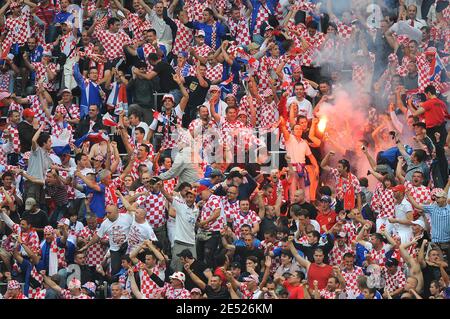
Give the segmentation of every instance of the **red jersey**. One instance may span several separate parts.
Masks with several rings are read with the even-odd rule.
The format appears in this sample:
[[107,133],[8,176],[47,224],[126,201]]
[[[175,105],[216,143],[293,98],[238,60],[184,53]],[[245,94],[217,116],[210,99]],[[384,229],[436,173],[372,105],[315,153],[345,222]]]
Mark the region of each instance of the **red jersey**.
[[434,98],[422,103],[421,105],[425,111],[424,115],[425,119],[426,128],[430,128],[433,127],[438,126],[444,123],[449,116],[446,105],[443,101],[437,98]]

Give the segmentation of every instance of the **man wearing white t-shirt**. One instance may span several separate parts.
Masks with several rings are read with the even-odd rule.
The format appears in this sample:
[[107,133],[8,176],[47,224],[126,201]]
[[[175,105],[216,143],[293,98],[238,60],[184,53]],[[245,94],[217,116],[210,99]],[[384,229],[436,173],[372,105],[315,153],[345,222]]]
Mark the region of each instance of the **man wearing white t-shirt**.
[[395,218],[390,218],[388,219],[390,223],[394,224],[394,229],[397,233],[401,240],[401,243],[404,244],[409,243],[412,239],[412,233],[413,209],[410,203],[405,196],[406,187],[401,184],[396,186],[392,189],[394,194],[395,202],[395,207],[394,205],[395,213]]
[[[175,231],[174,244],[172,248],[172,256],[177,256],[182,250],[188,249],[192,254],[195,259],[196,257],[196,249],[195,244],[196,240],[195,225],[199,214],[199,210],[195,203],[196,193],[191,189],[186,191],[184,199],[180,197],[173,197],[171,202],[172,204],[172,208],[169,212],[169,216],[175,217]],[[172,259],[171,266],[174,271],[183,271],[183,266],[179,258],[173,257]]]
[[294,87],[294,90],[295,96],[287,98],[287,105],[289,110],[291,106],[292,103],[297,104],[297,110],[298,114],[296,115],[302,115],[306,116],[308,120],[312,119],[313,117],[313,108],[311,103],[306,99],[305,98],[305,89],[303,84],[301,83],[296,83]]
[[305,190],[306,200],[309,201],[309,185],[310,185],[308,173],[306,169],[306,156],[309,159],[313,167],[313,171],[317,178],[319,174],[319,166],[308,145],[307,141],[302,139],[302,135],[303,131],[301,126],[297,124],[293,126],[293,134],[289,133],[286,127],[286,122],[284,118],[280,116],[280,129],[284,137],[287,153],[287,159],[291,162],[293,167],[296,172],[294,181],[291,185],[291,193],[294,194],[295,190],[301,188]]
[[117,274],[121,268],[121,257],[126,253],[126,241],[132,224],[134,219],[131,214],[119,214],[117,206],[108,205],[106,208],[106,218],[102,223],[96,234],[93,237],[90,242],[80,249],[81,252],[85,250],[100,240],[106,234],[108,235],[110,248],[111,260],[111,273],[113,276]]
[[132,131],[131,135],[133,139],[133,141],[136,140],[135,131],[136,127],[140,127],[144,129],[145,133],[144,139],[147,139],[149,131],[149,127],[148,124],[142,121],[143,115],[142,113],[136,110],[134,110],[130,113],[129,118],[130,123],[132,130]]
[[[78,170],[83,176],[87,176],[90,173],[94,173],[94,169],[90,168],[89,156],[83,153],[78,153],[75,157],[76,168],[70,168],[70,176],[77,179],[77,184],[84,186],[84,182],[80,179],[75,177],[74,174]],[[86,196],[84,193],[75,188],[74,187],[75,199],[72,204],[74,208],[74,210],[78,212],[78,220],[82,221],[85,220],[86,206],[85,202]]]

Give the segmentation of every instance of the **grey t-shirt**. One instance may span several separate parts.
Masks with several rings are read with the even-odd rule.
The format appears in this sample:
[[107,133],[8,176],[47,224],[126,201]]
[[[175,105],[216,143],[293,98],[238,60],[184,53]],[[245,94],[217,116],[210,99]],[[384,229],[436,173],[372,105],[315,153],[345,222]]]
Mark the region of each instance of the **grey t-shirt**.
[[405,179],[411,182],[413,174],[418,171],[423,173],[424,177],[424,183],[428,183],[429,177],[429,169],[428,165],[424,162],[417,164],[412,163],[411,158],[410,156],[404,158],[407,164],[407,169]]
[[49,152],[38,146],[35,151],[31,151],[27,173],[32,176],[41,180],[45,180],[45,175],[47,171],[50,167],[53,161],[50,157]]

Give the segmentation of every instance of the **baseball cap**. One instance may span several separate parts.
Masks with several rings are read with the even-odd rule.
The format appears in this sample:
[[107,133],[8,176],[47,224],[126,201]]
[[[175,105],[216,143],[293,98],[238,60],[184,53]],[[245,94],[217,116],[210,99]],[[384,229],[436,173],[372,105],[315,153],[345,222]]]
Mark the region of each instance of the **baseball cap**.
[[223,176],[222,172],[218,169],[212,169],[211,174],[210,172],[210,177]]
[[244,277],[243,279],[245,282],[249,282],[254,281],[257,283],[259,283],[259,279],[257,275],[249,275],[248,277]]
[[153,185],[159,182],[160,181],[162,180],[158,177],[155,176],[151,178],[149,182],[152,186]]
[[237,268],[241,269],[242,268],[240,263],[238,262],[235,262],[231,263],[231,268]]
[[440,198],[441,197],[447,197],[447,193],[442,189],[438,189],[434,194],[435,196]]
[[213,91],[219,91],[220,90],[219,86],[215,85],[211,85],[209,90],[210,92]]
[[70,89],[66,88],[64,89],[62,89],[59,93],[58,95],[60,96],[64,94],[65,93],[72,93]]
[[80,280],[76,279],[77,278],[72,278],[68,285],[68,289],[70,290],[74,289],[81,288],[81,284]]
[[168,277],[171,279],[176,279],[182,282],[184,286],[185,278],[185,274],[182,272],[176,272],[174,273],[170,276]]
[[177,255],[178,257],[189,258],[193,258],[193,256],[192,252],[188,249],[185,249],[183,250],[179,253]]
[[44,227],[44,234],[53,234],[54,232],[54,228],[50,225],[48,225]]
[[95,296],[96,288],[96,284],[93,282],[87,282],[81,287],[84,288],[88,291],[89,295],[94,296]]
[[228,174],[228,178],[232,178],[236,177],[243,178],[242,174],[238,171],[230,171],[229,176]]
[[163,102],[165,99],[171,99],[173,103],[174,101],[175,103],[175,99],[173,95],[171,94],[165,94],[162,99]]
[[203,30],[198,30],[196,36],[199,37],[197,36],[201,36],[205,37],[205,31]]
[[34,198],[30,197],[26,199],[25,204],[25,210],[29,210],[38,203],[36,201]]
[[210,190],[209,189],[206,185],[201,185],[199,187],[198,185],[196,192],[198,193],[196,194],[200,194],[202,191],[206,190]]
[[322,202],[326,202],[330,204],[332,201],[330,196],[325,195],[321,197],[320,200]]
[[417,219],[419,220],[412,221],[412,224],[421,226],[424,230],[425,228],[425,222],[423,220]]
[[0,100],[7,98],[11,96],[11,93],[6,91],[2,91],[1,93],[0,91]]
[[392,188],[392,191],[395,192],[400,192],[404,193],[406,191],[406,187],[404,185],[400,184],[401,185],[397,185]]
[[35,115],[35,113],[30,109],[28,108],[24,110],[22,114],[24,118],[25,117],[34,117]]
[[202,293],[200,289],[198,288],[193,288],[190,292],[192,293],[190,294],[196,293],[201,294]]

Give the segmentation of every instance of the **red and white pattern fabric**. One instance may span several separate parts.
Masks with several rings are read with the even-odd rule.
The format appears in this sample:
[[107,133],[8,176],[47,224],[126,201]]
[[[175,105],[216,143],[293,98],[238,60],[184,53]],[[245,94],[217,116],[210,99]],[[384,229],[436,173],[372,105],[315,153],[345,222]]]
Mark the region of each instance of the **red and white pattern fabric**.
[[[90,246],[86,251],[86,265],[91,266],[97,267],[96,266],[101,264],[105,255],[106,251],[106,247],[99,242],[98,242]],[[87,226],[85,226],[78,235],[79,238],[83,238],[85,241],[89,242],[97,232],[97,229],[93,230]],[[106,235],[100,240],[109,240],[108,235]],[[101,226],[99,224],[97,228]]]
[[[160,289],[158,285],[151,279],[147,271],[141,269],[142,265],[145,265],[141,261],[137,261],[139,262],[134,266],[134,272],[139,272],[140,276],[140,290],[143,295],[148,299],[155,299],[159,293]],[[150,270],[157,276],[165,272],[166,268],[156,265]]]
[[92,298],[82,293],[78,296],[73,296],[70,292],[70,290],[66,289],[62,289],[60,294],[63,299],[79,299],[81,300],[92,299]]
[[144,31],[148,30],[152,28],[152,26],[151,22],[146,19],[143,21],[140,19],[137,13],[129,13],[127,17],[128,23],[129,21],[128,27],[133,34],[133,40],[136,44],[137,43],[144,40]]
[[194,20],[202,22],[203,20],[203,11],[207,8],[209,8],[209,3],[208,1],[200,0],[186,0],[185,3],[184,7],[187,11],[188,16],[190,21]]
[[[197,55],[203,58],[206,58],[209,52],[213,51],[213,49],[209,46],[206,44],[201,45],[203,46],[193,46],[193,49]],[[197,63],[197,59],[193,57],[194,65]]]
[[28,246],[34,253],[39,254],[40,254],[40,244],[39,237],[36,231],[32,229],[26,233],[22,232],[21,228],[18,224],[14,224],[13,226],[12,224],[12,229],[13,233],[19,235],[21,238],[22,242]]
[[32,62],[31,65],[35,68],[36,76],[36,86],[37,88],[39,82],[43,82],[44,88],[51,92],[56,91],[56,82],[53,80],[49,80],[49,78],[48,73],[46,69],[47,67],[49,72],[50,71],[56,74],[59,70],[59,65],[58,65],[54,63],[50,63],[46,66],[41,62]]
[[140,208],[145,209],[146,213],[146,219],[153,228],[156,229],[165,225],[167,220],[165,212],[165,208],[166,202],[165,197],[160,193],[157,194],[151,193],[146,196],[141,196],[137,198],[136,202]]
[[11,125],[8,125],[7,129],[10,133],[11,137],[11,142],[13,145],[13,152],[16,153],[20,153],[20,144],[19,133],[17,127],[10,124]]
[[380,182],[376,187],[372,198],[371,207],[373,211],[378,213],[377,218],[393,218],[395,215],[395,200],[394,195],[391,189],[385,189]]
[[49,122],[50,124],[52,135],[56,137],[59,137],[63,132],[68,131],[70,132],[70,138],[69,142],[72,142],[73,140],[73,135],[74,131],[73,127],[69,124],[64,122],[65,121],[57,122],[55,120],[53,115]]
[[345,234],[346,232],[347,240],[347,245],[350,245],[355,241],[358,234],[358,229],[362,226],[361,223],[357,223],[356,225],[352,222],[347,222],[342,226],[342,230]]
[[223,211],[227,220],[231,220],[234,215],[236,214],[239,209],[239,203],[237,200],[234,202],[230,202],[226,197],[222,197],[222,203]]
[[341,178],[339,173],[337,169],[335,168],[331,168],[330,173],[331,171],[331,174],[335,180],[335,186],[336,198],[340,200],[342,200],[344,196],[344,189],[348,189],[351,187],[353,187],[355,195],[361,192],[361,189],[358,178],[354,175],[350,173],[349,172],[348,177],[347,179]]
[[[67,185],[67,192],[68,200],[72,200],[75,199],[75,192],[74,188],[70,185]],[[65,179],[69,178],[70,176],[69,172],[65,170],[60,170],[59,173],[62,178]]]
[[233,211],[235,212],[231,215],[232,223],[232,227],[233,231],[238,238],[240,235],[240,228],[245,224],[250,226],[253,228],[256,224],[260,224],[261,220],[257,213],[251,210],[245,214],[239,209],[240,210]]
[[344,254],[352,252],[352,249],[346,245],[342,248],[344,249],[339,248],[337,243],[336,242],[332,250],[330,251],[329,256],[330,265],[335,266],[341,265],[342,263]]
[[[71,104],[70,107],[66,107],[68,111],[66,115],[65,113],[65,120],[68,120],[71,119],[73,120],[78,119],[79,121],[80,117],[80,109],[78,105],[76,104]],[[65,107],[61,104],[57,106],[60,106]]]
[[188,51],[188,49],[192,42],[193,38],[193,31],[187,27],[177,19],[173,20],[177,26],[177,33],[174,42],[172,50],[173,55],[177,55],[181,52],[184,51]]
[[384,278],[385,278],[386,283],[385,284],[385,291],[388,291],[392,293],[394,291],[405,286],[406,282],[406,277],[404,273],[401,269],[402,268],[398,267],[397,272],[393,275],[391,275],[388,271],[386,267],[382,268]]
[[207,65],[206,78],[212,82],[216,82],[221,80],[222,79],[223,69],[223,64],[219,63],[218,63],[214,66],[210,66],[209,64]]
[[[431,203],[431,191],[428,187],[421,185],[417,187],[412,185],[413,184],[409,181],[405,181],[404,185],[405,185],[406,189],[409,190],[412,197],[417,203],[421,205],[429,203]],[[418,212],[415,209],[414,212]]]
[[263,100],[262,104],[257,107],[256,112],[256,113],[258,124],[257,123],[258,128],[267,130],[271,130],[272,127],[274,123],[278,121],[279,116],[277,106],[275,102],[273,101],[269,104],[264,101]]
[[364,273],[361,267],[358,267],[356,265],[352,271],[347,271],[349,270],[345,269],[342,271],[342,275],[345,280],[346,284],[346,290],[352,291],[356,293],[360,292],[359,291],[357,281],[360,276],[364,276]]
[[242,45],[248,45],[251,43],[251,39],[248,21],[245,17],[243,17],[238,21],[236,21],[231,18],[230,17],[227,21],[231,35],[236,41],[238,43]]
[[[215,210],[219,209],[220,210],[222,209],[222,205],[220,197],[216,195],[211,195],[203,206],[200,213],[200,221],[204,221],[212,216]],[[221,213],[217,219],[207,224],[204,229],[207,231],[220,231],[224,227],[226,223]]]
[[320,297],[323,299],[336,299],[336,292],[332,292],[325,288],[326,289],[323,289],[319,290]]
[[248,285],[245,283],[241,283],[239,289],[242,294],[242,299],[253,299],[254,293],[248,289]]
[[226,142],[230,145],[234,145],[234,139],[238,136],[240,129],[246,128],[245,127],[245,126],[242,122],[238,121],[232,122],[226,120],[221,123],[221,141]]
[[5,45],[16,44],[23,45],[31,35],[30,24],[31,15],[29,11],[22,13],[19,17],[15,18],[11,16],[6,19],[5,24],[5,30],[7,33],[6,37],[3,43],[4,47]]
[[387,258],[386,259],[386,254],[389,250],[387,247],[387,245],[384,245],[382,249],[378,250],[376,250],[373,248],[372,248],[367,256],[369,259],[370,257],[370,263],[372,264],[376,264],[380,266],[384,266],[385,263]]
[[39,98],[37,95],[31,95],[26,98],[27,99],[29,104],[30,104],[30,109],[34,112],[35,116],[35,120],[36,118],[39,123],[44,123],[47,121],[45,112],[43,110],[40,103]]
[[94,34],[101,43],[104,49],[105,55],[109,61],[113,61],[114,59],[121,58],[125,56],[124,52],[123,47],[132,43],[130,38],[124,31],[120,31],[116,33],[112,33],[107,30],[99,30]]
[[267,5],[262,5],[261,3],[261,5],[258,12],[256,16],[256,21],[254,26],[253,35],[260,34],[260,29],[263,23],[268,21],[269,17],[270,11],[267,7]]
[[179,289],[175,289],[171,284],[167,283],[166,282],[164,286],[161,290],[161,294],[165,296],[166,299],[188,299],[192,298],[190,293],[187,289],[183,288]]
[[114,194],[113,196],[113,194],[116,190],[120,190],[123,186],[123,180],[118,177],[111,181],[110,185],[106,186],[105,184],[105,207],[109,205],[117,206],[116,205],[118,200],[114,200],[118,197]]
[[68,34],[64,35],[61,36],[60,43],[60,50],[66,54],[70,53],[69,57],[72,58],[74,57],[77,51],[75,48],[77,44],[77,37],[76,39],[70,31]]

